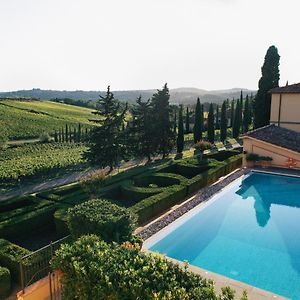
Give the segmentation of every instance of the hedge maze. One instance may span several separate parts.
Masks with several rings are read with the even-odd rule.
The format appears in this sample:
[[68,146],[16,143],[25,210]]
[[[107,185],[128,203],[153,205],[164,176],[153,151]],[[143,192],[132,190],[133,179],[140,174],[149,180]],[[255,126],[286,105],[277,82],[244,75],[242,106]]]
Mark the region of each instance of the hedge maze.
[[177,160],[171,160],[161,163],[137,167],[111,177],[98,190],[97,195],[90,196],[80,183],[65,186],[48,191],[19,198],[15,198],[0,202],[0,236],[5,239],[0,239],[0,285],[9,290],[10,276],[14,282],[19,282],[19,259],[36,249],[26,249],[17,244],[21,236],[30,236],[39,231],[54,231],[58,238],[68,235],[66,212],[69,208],[95,197],[106,199],[138,214],[138,221],[140,225],[148,222],[176,204],[181,202],[204,186],[212,183],[240,166],[242,161],[242,155],[236,151],[228,151],[206,156],[201,160],[196,156],[189,158]]

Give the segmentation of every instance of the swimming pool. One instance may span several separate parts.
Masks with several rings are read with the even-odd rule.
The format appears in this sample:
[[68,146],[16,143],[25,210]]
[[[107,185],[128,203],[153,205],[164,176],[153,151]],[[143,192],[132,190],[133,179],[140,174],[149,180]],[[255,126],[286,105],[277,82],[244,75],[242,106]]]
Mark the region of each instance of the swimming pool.
[[182,261],[187,260],[190,264],[231,278],[274,293],[293,299],[300,299],[300,178],[253,172],[249,175],[235,181],[215,196],[205,204],[197,207],[145,242],[149,250],[165,254],[169,257]]

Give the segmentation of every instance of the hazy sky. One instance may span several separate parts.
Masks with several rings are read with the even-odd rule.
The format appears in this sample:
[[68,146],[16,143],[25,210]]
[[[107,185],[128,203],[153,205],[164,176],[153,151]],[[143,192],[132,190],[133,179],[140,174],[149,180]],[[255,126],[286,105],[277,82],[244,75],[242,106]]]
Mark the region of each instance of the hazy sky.
[[256,89],[261,67],[267,48],[273,44],[278,47],[281,58],[281,84],[300,82],[300,49],[299,36],[300,20],[299,16],[300,0],[102,0],[0,0],[0,91],[37,88],[50,89],[63,89],[104,90],[109,83],[113,90],[159,88],[167,81],[170,88],[183,87],[196,87],[206,89],[222,89],[236,87]]

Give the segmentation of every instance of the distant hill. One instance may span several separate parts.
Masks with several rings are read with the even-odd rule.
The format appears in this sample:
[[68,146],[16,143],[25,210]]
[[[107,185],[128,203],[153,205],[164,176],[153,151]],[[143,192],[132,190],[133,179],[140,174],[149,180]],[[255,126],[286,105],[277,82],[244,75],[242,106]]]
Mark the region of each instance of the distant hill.
[[[199,96],[202,102],[211,102],[220,103],[227,98],[231,99],[240,97],[240,91],[243,90],[244,95],[253,93],[254,95],[256,91],[240,88],[236,88],[225,90],[215,90],[211,91],[194,88],[178,88],[170,90],[170,102],[174,104],[194,104]],[[0,97],[26,97],[47,100],[58,98],[61,99],[66,98],[78,100],[88,100],[95,101],[99,98],[99,94],[103,95],[106,91],[84,91],[80,90],[72,91],[46,90],[38,89],[34,89],[30,90],[23,90],[8,92],[0,92]],[[149,99],[157,90],[151,89],[149,90],[135,90],[113,91],[116,98],[122,101],[126,101],[132,103],[141,95],[143,99]]]

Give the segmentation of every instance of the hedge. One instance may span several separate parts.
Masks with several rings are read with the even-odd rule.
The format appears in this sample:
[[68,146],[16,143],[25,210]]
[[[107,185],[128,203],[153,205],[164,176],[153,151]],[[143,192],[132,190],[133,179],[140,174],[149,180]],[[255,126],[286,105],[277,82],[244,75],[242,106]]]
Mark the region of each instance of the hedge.
[[186,187],[181,185],[175,185],[165,189],[162,193],[157,194],[143,200],[131,207],[129,209],[138,215],[138,223],[143,224],[171,207],[176,204],[180,201],[184,199],[186,195]]
[[114,244],[107,244],[96,236],[92,235],[90,236],[84,236],[79,239],[72,245],[64,245],[57,251],[52,263],[52,267],[62,271],[63,297],[65,299],[91,300],[106,299],[122,300],[125,299],[141,299],[145,300],[156,299],[171,299],[176,300],[193,299],[230,300],[234,299],[234,291],[227,287],[221,289],[221,295],[217,295],[215,291],[213,281],[208,280],[195,273],[189,272],[177,265],[170,262],[162,255],[152,254],[148,254],[139,251],[131,246],[126,244],[121,246]]
[[9,269],[0,266],[0,299],[4,299],[9,296],[11,289],[11,278]]
[[187,194],[190,195],[202,188],[217,181],[220,177],[225,175],[231,172],[242,165],[242,155],[238,155],[225,160],[215,168],[212,168],[205,172],[196,176],[188,181]]
[[104,240],[108,242],[114,241],[119,242],[130,240],[135,229],[137,216],[127,209],[111,203],[108,201],[101,199],[94,199],[86,202],[69,209],[67,215],[69,229],[74,239],[86,234],[95,234],[99,236]]
[[0,265],[5,267],[9,269],[11,275],[14,281],[16,281],[20,284],[20,268],[19,263],[21,258],[31,253],[30,251],[6,240],[2,239],[0,239]]
[[34,211],[29,212],[4,221],[0,223],[0,236],[6,238],[10,239],[19,236],[23,234],[29,234],[33,231],[39,230],[43,229],[41,227],[50,225],[53,221],[53,215],[56,209],[62,206],[58,204],[52,204],[54,205],[47,206]]
[[29,200],[27,200],[24,206],[16,209],[11,210],[6,212],[0,213],[0,224],[4,221],[32,211],[39,209],[43,207],[48,206],[54,204],[51,202],[46,200],[42,200],[38,201],[38,199],[34,197],[35,201]]
[[54,220],[56,231],[57,232],[59,236],[63,237],[68,235],[70,233],[67,222],[67,212],[69,208],[70,207],[65,207],[58,209],[54,214]]
[[237,150],[230,150],[228,151],[221,151],[216,153],[206,154],[205,157],[215,159],[219,161],[223,161],[233,156],[235,156],[241,154],[241,152]]
[[9,212],[9,211],[24,207],[31,204],[33,199],[34,201],[36,198],[35,196],[31,195],[23,197],[17,197],[3,201],[0,202],[0,213]]
[[177,174],[167,173],[156,173],[149,175],[145,175],[139,176],[134,178],[134,184],[137,186],[144,187],[148,187],[150,183],[151,184],[155,184],[159,187],[165,187],[173,185],[177,185],[181,184],[181,182],[186,180],[186,178],[182,176]]

